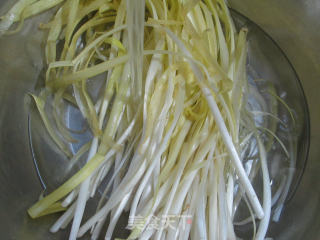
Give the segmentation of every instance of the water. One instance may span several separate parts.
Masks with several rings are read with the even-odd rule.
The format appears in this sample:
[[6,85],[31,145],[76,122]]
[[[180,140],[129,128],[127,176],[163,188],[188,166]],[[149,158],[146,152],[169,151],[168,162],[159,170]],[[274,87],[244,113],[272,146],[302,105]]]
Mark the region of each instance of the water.
[[[279,140],[274,140],[272,147],[268,153],[268,164],[273,195],[280,189],[281,194],[287,187],[288,193],[285,202],[290,200],[299,184],[306,162],[309,143],[309,122],[306,101],[297,75],[285,55],[273,40],[257,26],[249,20],[233,11],[233,15],[237,28],[244,26],[249,29],[248,38],[249,47],[248,52],[248,76],[251,90],[248,100],[248,109],[258,112],[260,111],[267,112],[279,118],[281,122],[270,116],[258,114],[255,118],[256,124],[262,127],[274,129],[275,134]],[[71,170],[69,165],[70,161],[58,150],[46,132],[35,109],[31,109],[30,113],[29,124],[30,145],[32,149],[34,162],[43,185],[49,191],[60,185],[64,181],[75,173],[84,164],[86,155]],[[92,135],[88,130],[85,120],[77,109],[69,105],[66,109],[66,126],[76,131],[71,135],[79,142],[70,144],[71,152],[76,153],[82,145],[90,141]],[[243,156],[245,165],[249,170],[253,163],[253,159],[245,159],[250,155],[254,156],[256,152],[254,139],[247,151],[247,156]],[[239,206],[239,210],[235,217],[235,221],[240,221],[249,216],[246,205],[242,202]],[[240,236],[250,236],[252,226],[248,224],[235,228]],[[253,184],[260,198],[262,197],[262,182],[259,176],[254,179]],[[99,89],[103,86],[102,81],[94,81],[97,85],[91,86],[91,94],[100,94],[94,89]],[[274,137],[267,133],[262,136],[266,142]],[[284,150],[284,146],[288,152],[288,157]],[[275,204],[274,210],[279,199]]]

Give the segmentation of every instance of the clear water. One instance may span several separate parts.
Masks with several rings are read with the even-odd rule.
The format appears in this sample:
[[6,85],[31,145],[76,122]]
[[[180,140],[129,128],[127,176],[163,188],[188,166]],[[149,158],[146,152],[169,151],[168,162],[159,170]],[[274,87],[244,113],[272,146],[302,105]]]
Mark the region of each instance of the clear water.
[[[277,116],[285,125],[277,122],[275,128],[275,133],[289,152],[290,157],[287,157],[280,143],[276,140],[268,154],[268,165],[270,173],[273,194],[286,182],[290,181],[290,186],[286,201],[289,201],[298,185],[301,178],[306,161],[309,142],[309,124],[307,107],[304,95],[298,77],[285,55],[273,40],[255,24],[237,13],[233,12],[233,17],[238,28],[244,26],[249,29],[248,39],[249,43],[248,60],[248,76],[252,92],[258,93],[263,98],[258,101],[255,94],[251,94],[248,100],[248,107],[252,110],[269,112]],[[39,118],[37,111],[34,109],[30,111],[29,127],[30,141],[35,165],[38,171],[38,175],[46,189],[50,190],[55,188],[78,170],[83,163],[82,159],[71,171],[69,167],[69,160],[56,148],[47,134]],[[76,153],[80,147],[91,139],[92,135],[86,128],[86,121],[82,117],[80,111],[70,106],[67,107],[66,118],[67,127],[77,131],[84,130],[80,133],[73,133],[73,137],[77,139],[77,143],[70,144],[71,152]],[[260,115],[256,117],[256,123],[267,128],[273,126],[275,120],[268,116],[264,116]],[[235,218],[236,221],[244,219],[249,215],[246,206],[241,202],[238,213]],[[239,234],[245,236],[249,236],[251,231],[251,225],[246,225],[236,228]],[[261,181],[259,177],[256,177],[253,184],[256,189],[259,196],[262,196]],[[286,106],[280,101],[270,94],[270,85],[274,86],[275,92],[288,106]],[[252,160],[246,160],[245,164],[248,168],[252,164]],[[276,110],[273,106],[275,100],[277,104]],[[266,134],[265,139],[271,137]],[[97,89],[94,85],[91,89]],[[291,113],[287,110],[290,109]]]

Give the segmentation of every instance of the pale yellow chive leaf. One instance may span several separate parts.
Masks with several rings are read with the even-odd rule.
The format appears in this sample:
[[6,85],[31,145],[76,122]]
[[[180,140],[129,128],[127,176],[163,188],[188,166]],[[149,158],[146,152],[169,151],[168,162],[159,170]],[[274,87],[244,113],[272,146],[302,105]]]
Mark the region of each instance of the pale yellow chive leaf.
[[32,16],[36,15],[54,7],[64,1],[65,0],[49,0],[51,1],[46,0],[42,0],[32,4],[25,8],[25,9],[23,12],[23,18],[28,18]]
[[52,214],[55,213],[66,211],[67,209],[68,208],[64,207],[61,206],[61,202],[58,202],[52,205],[47,209],[40,214],[39,217]]
[[125,55],[102,63],[86,69],[78,71],[72,74],[62,77],[62,79],[55,80],[50,82],[48,82],[48,86],[55,88],[67,87],[68,86],[74,83],[82,81],[84,79],[88,79],[92,77],[96,76],[108,70],[113,68],[118,65],[122,64],[129,60],[127,55]]
[[29,95],[34,99],[38,110],[40,114],[42,120],[50,136],[60,149],[69,157],[71,157],[71,153],[70,151],[62,141],[56,133],[49,121],[44,109],[45,105],[45,101],[43,99],[32,94]]
[[28,209],[28,213],[32,218],[36,218],[41,216],[45,210],[47,210],[50,206],[54,204],[59,200],[64,197],[69,193],[92,174],[100,165],[104,160],[104,156],[97,154],[83,167],[83,168],[72,177],[53,192],[39,201],[30,208]]
[[23,11],[26,7],[27,6],[37,1],[38,0],[19,0],[7,13],[7,14],[1,17],[0,26],[0,35],[4,33],[9,30],[13,23],[20,20],[20,16]]

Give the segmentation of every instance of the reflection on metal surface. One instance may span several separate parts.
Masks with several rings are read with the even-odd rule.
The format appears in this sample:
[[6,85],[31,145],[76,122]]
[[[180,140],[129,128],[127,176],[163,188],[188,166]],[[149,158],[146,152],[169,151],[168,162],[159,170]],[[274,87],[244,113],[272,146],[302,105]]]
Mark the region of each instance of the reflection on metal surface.
[[[274,200],[273,213],[274,219],[280,218],[285,207],[293,197],[299,185],[307,160],[310,137],[310,133],[309,112],[304,93],[298,77],[292,65],[287,57],[274,40],[253,22],[233,9],[232,13],[237,27],[246,27],[249,29],[248,40],[249,45],[248,58],[249,70],[248,68],[249,79],[264,79],[257,81],[256,86],[266,100],[268,106],[265,110],[278,116],[287,126],[283,128],[283,124],[279,124],[277,128],[276,134],[284,144],[290,153],[290,158],[287,158],[277,143],[268,154],[268,164],[271,171],[272,189],[274,195],[277,191],[280,195]],[[272,98],[268,92],[268,87],[271,81],[275,89],[276,93],[282,100],[276,99],[278,102],[277,112],[272,112]],[[240,237],[251,238],[252,228],[252,224],[248,224],[241,227],[236,228]],[[257,190],[262,183],[255,179]],[[292,111],[294,118],[292,121],[289,111]],[[237,219],[242,221],[243,217]],[[278,191],[281,186],[282,190]]]
[[[297,135],[301,135],[300,144],[297,148],[297,162],[294,167],[299,171],[295,175],[295,184],[292,184],[290,194],[288,195],[287,202],[293,197],[298,187],[304,172],[307,163],[309,151],[310,141],[310,127],[309,108],[307,103],[305,94],[300,80],[294,68],[289,59],[277,43],[261,28],[249,19],[244,16],[240,13],[233,9],[230,9],[235,16],[236,22],[238,25],[241,20],[241,25],[253,27],[254,31],[259,31],[261,35],[263,35],[271,42],[278,53],[278,55],[284,58],[284,62],[286,62],[287,66],[281,66],[283,70],[288,69],[292,72],[292,84],[297,84],[296,89],[299,96],[300,105],[302,112],[299,113],[298,120],[302,119],[303,123],[301,124],[300,129],[301,133]],[[278,95],[281,97],[287,97],[286,89]],[[288,104],[290,108],[291,103],[289,98]],[[256,73],[251,75],[260,76]],[[252,68],[249,72],[254,71]],[[283,80],[279,78],[280,82]],[[252,51],[255,55],[254,50]],[[283,86],[286,88],[288,86]],[[275,81],[274,79],[271,81]],[[270,50],[269,48],[266,49]]]
[[[295,189],[291,189],[290,201],[286,205],[282,216],[278,224],[272,224],[268,236],[272,237],[277,240],[310,240],[319,239],[320,235],[320,190],[318,186],[320,179],[320,163],[318,159],[320,155],[320,124],[319,92],[320,82],[320,24],[319,20],[320,8],[318,0],[286,0],[282,1],[274,0],[263,1],[255,0],[229,0],[232,7],[256,23],[275,40],[292,64],[300,79],[310,107],[311,127],[311,144],[309,160],[306,169],[304,159],[298,163],[299,174],[294,177],[294,186],[299,186],[295,194]],[[39,161],[35,171],[32,162],[36,152],[30,152],[28,130],[32,126],[28,124],[28,112],[23,107],[24,94],[33,89],[39,73],[39,63],[35,63],[34,59],[41,59],[42,52],[40,47],[27,50],[27,46],[40,46],[43,35],[37,28],[35,21],[43,20],[48,17],[44,15],[33,21],[26,21],[28,31],[0,39],[0,67],[1,71],[0,82],[0,122],[1,126],[0,137],[0,189],[1,193],[0,198],[1,213],[0,218],[0,229],[3,239],[30,239],[37,240],[44,239],[51,240],[66,239],[67,233],[63,232],[53,235],[48,233],[48,225],[52,223],[54,218],[44,218],[38,221],[32,221],[26,216],[25,209],[32,204],[42,190],[37,174],[41,167]],[[307,151],[308,127],[302,128],[306,138],[297,143],[301,151],[298,155],[304,155]],[[59,158],[63,167],[65,159],[52,149],[49,157],[55,161]],[[52,171],[51,164],[41,178],[47,184],[46,177],[56,173]],[[47,147],[42,140],[47,136],[40,136],[39,140],[32,137],[32,141],[39,141]],[[11,5],[11,1],[0,1],[0,8],[5,5]],[[51,187],[64,180],[60,178],[53,181]],[[280,59],[274,59],[274,64],[278,65]],[[307,111],[297,115],[308,116]],[[287,83],[288,88],[295,86],[293,84]],[[266,47],[265,51],[270,54],[270,49]],[[301,183],[299,184],[304,168],[304,173]],[[286,76],[287,72],[282,72],[280,67],[281,73]],[[30,55],[34,58],[29,59]]]
[[39,178],[41,185],[44,190],[46,190],[46,185],[41,175],[39,168],[38,163],[36,159],[34,150],[33,145],[31,130],[31,118],[29,113],[28,118],[28,128],[29,144],[31,153],[33,162],[36,169],[36,172]]
[[[320,81],[320,23],[319,19],[320,13],[320,5],[318,0],[285,0],[281,1],[273,0],[266,1],[246,0],[239,1],[235,0],[229,0],[231,7],[250,19],[262,28],[267,34],[271,36],[289,59],[299,78],[302,86],[309,106],[310,120],[310,148],[308,158],[308,164],[305,166],[299,166],[304,172],[299,185],[295,193],[287,204],[278,224],[272,224],[269,232],[274,239],[285,240],[290,239],[297,240],[304,239],[309,240],[320,239],[320,189],[318,186],[320,179],[319,171],[320,167],[320,163],[319,159],[320,153],[320,127],[319,123],[320,117],[320,110],[319,105],[320,97],[319,93]],[[309,206],[310,199],[314,199],[311,206]]]

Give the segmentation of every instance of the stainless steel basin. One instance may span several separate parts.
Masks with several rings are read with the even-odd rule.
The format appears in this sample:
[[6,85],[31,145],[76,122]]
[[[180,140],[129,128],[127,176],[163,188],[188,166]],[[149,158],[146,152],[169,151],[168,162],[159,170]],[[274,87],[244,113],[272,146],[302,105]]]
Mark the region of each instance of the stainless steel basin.
[[[24,28],[20,33],[0,38],[0,181],[0,223],[1,239],[10,240],[66,239],[68,229],[55,234],[49,234],[49,228],[56,218],[55,216],[32,220],[26,215],[26,210],[44,188],[38,177],[36,168],[33,163],[33,153],[30,147],[29,135],[30,127],[29,123],[30,103],[26,93],[37,88],[37,80],[42,77],[43,62],[42,39],[46,34],[38,30],[38,26],[35,22],[47,20],[47,15],[37,16],[33,21],[26,21]],[[319,105],[320,99],[320,0],[241,0],[229,0],[230,7],[248,18],[262,28],[276,43],[280,47],[291,63],[296,72],[304,91],[309,107],[311,126],[310,148],[308,160],[300,183],[297,190],[291,199],[287,203],[279,223],[272,224],[268,235],[277,240],[315,240],[320,239],[320,160],[320,109]],[[50,160],[65,161],[63,155],[46,145],[50,140],[39,131],[37,142],[50,152]],[[0,13],[4,12],[12,5],[14,1],[0,0]],[[51,166],[46,166],[46,177],[54,176],[56,170]],[[53,187],[64,179],[52,178],[48,188]],[[41,122],[34,120],[33,126],[40,126]]]

